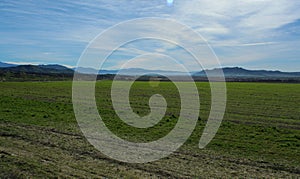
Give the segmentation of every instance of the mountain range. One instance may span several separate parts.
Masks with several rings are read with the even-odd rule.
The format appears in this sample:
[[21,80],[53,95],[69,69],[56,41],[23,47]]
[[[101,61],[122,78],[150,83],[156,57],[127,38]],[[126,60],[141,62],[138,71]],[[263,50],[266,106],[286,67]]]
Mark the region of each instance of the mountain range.
[[48,65],[13,65],[5,63],[1,63],[0,66],[0,72],[22,73],[39,74],[73,74],[74,72],[73,70],[61,65],[54,64]]
[[218,68],[210,70],[203,70],[199,72],[193,73],[193,76],[206,76],[206,74],[209,74],[210,76],[217,77],[219,76],[221,70],[222,70],[225,77],[230,78],[245,78],[249,77],[256,78],[265,77],[263,78],[274,77],[282,78],[291,77],[300,77],[300,72],[283,72],[279,71],[259,70],[249,70],[238,67],[226,67],[221,69],[219,68]]
[[[99,71],[93,68],[86,68],[80,67],[76,69],[74,68],[69,68],[62,65],[57,64],[35,65],[17,65],[8,63],[0,62],[0,75],[4,76],[3,75],[7,73],[13,73],[17,74],[21,73],[24,74],[47,75],[53,75],[64,74],[70,76],[76,71],[85,74],[95,74],[102,75],[109,74],[114,75],[118,73],[121,75],[125,75],[132,76],[145,74],[149,76],[158,76],[162,75],[166,76],[170,75],[175,76],[183,76],[187,74],[179,71],[152,70],[145,69],[139,68],[131,68],[119,70],[103,70]],[[206,77],[206,73],[213,77],[220,77],[219,73],[222,69],[226,78],[300,78],[300,72],[283,72],[279,71],[257,70],[248,70],[243,68],[237,67],[227,67],[223,68],[218,68],[207,70],[202,70],[198,72],[189,72],[194,77]]]
[[128,75],[132,75],[132,76],[145,74],[150,75],[156,75],[160,74],[165,75],[170,75],[177,76],[186,75],[186,73],[178,71],[157,70],[152,70],[140,68],[130,68],[118,70],[101,70],[99,71],[93,68],[86,68],[81,67],[77,68],[73,68],[73,70],[75,70],[80,73],[89,74],[101,74],[99,75],[108,74],[113,74]]
[[18,65],[6,63],[2,62],[0,62],[0,68],[13,67]]

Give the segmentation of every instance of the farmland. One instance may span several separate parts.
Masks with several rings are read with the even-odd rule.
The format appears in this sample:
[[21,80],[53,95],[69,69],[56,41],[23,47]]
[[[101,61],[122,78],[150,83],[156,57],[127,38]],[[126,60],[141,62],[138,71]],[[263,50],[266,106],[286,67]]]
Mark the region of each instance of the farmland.
[[[198,149],[198,143],[209,114],[210,106],[210,87],[208,82],[196,82],[199,91],[201,102],[201,109],[196,128],[184,145],[174,153],[168,157],[157,161],[144,164],[131,164],[119,162],[107,157],[90,145],[82,134],[78,126],[74,115],[72,103],[72,81],[62,82],[0,82],[0,178],[11,177],[118,177],[130,178],[151,177],[243,177],[300,177],[300,84],[274,83],[227,83],[227,106],[223,122],[216,136],[205,149]],[[180,110],[180,98],[175,86],[170,82],[135,82],[130,92],[130,103],[134,112],[142,116],[150,112],[148,104],[150,96],[158,93],[164,96],[168,104],[168,108],[165,116],[157,125],[146,129],[138,129],[127,125],[119,119],[113,109],[110,95],[111,81],[98,81],[96,87],[96,100],[99,112],[110,130],[121,138],[131,141],[142,142],[149,142],[163,137],[175,126]]]

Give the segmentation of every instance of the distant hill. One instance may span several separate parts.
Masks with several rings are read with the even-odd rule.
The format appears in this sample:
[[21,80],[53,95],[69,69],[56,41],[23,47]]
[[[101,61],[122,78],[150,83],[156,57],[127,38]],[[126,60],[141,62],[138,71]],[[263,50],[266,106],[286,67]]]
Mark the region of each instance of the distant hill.
[[73,76],[74,71],[73,70],[63,66],[59,65],[20,65],[16,66],[3,68],[0,68],[0,80],[3,81],[42,81],[46,80],[47,81],[52,80],[50,81],[57,80],[71,80]]
[[87,74],[101,74],[99,75],[106,74],[115,74],[119,73],[121,75],[132,75],[132,76],[144,74],[155,75],[161,74],[166,75],[171,75],[176,76],[185,75],[186,73],[178,71],[157,70],[152,70],[140,68],[130,68],[118,70],[104,70],[102,69],[99,71],[93,68],[89,68],[79,67],[73,69],[77,71],[77,72]]
[[[206,77],[206,74],[210,74],[210,76],[218,77],[219,75],[220,70],[223,70],[225,77],[236,78],[271,78],[275,77],[279,78],[284,77],[282,78],[295,77],[300,77],[300,72],[283,72],[279,71],[257,70],[249,70],[238,67],[226,67],[224,68],[219,68],[207,70],[203,70],[199,72],[190,72],[191,75],[197,77]],[[153,70],[138,68],[132,68],[117,70],[102,70],[98,72],[96,69],[90,68],[78,68],[77,71],[81,73],[88,74],[115,74],[119,73],[121,75],[127,75],[132,76],[144,74],[148,74],[148,76],[161,74],[166,76],[170,75],[171,76],[181,76],[186,75],[186,73],[178,71],[157,70]]]
[[42,74],[61,74],[59,73],[66,74],[70,74],[74,72],[73,70],[63,66],[57,65],[21,65],[17,66],[5,68],[0,69],[3,72],[21,73],[25,73]]
[[140,75],[144,74],[155,75],[164,75],[169,76],[167,75],[176,76],[186,75],[186,73],[178,71],[159,70],[152,70],[140,68],[129,68],[127,69],[123,69],[119,71],[119,74],[124,75]]
[[18,65],[6,63],[2,62],[0,62],[0,68],[4,68],[17,66]]
[[45,65],[38,65],[38,67],[40,67],[44,69],[50,69],[54,70],[63,71],[67,72],[67,71],[71,72],[72,71],[73,73],[73,70],[64,66],[57,64],[49,64]]
[[278,71],[258,70],[249,70],[238,67],[227,67],[220,69],[220,68],[209,70],[203,70],[199,72],[194,73],[193,76],[199,77],[203,77],[206,76],[206,73],[214,77],[218,77],[219,75],[220,70],[223,70],[224,76],[227,78],[283,78],[296,77],[300,77],[300,72],[284,72]]
[[101,70],[99,71],[93,68],[81,67],[77,67],[79,68],[73,68],[74,71],[85,74],[117,74],[118,72],[118,70]]
[[[121,79],[133,79],[133,76],[140,76],[142,75],[150,77],[158,77],[164,81],[168,79],[162,76],[174,76],[179,81],[183,80],[184,81],[186,73],[178,71],[157,70],[153,70],[138,68],[132,68],[117,70],[101,70],[99,71],[93,68],[83,68],[81,67],[72,69],[58,64],[34,65],[17,65],[0,62],[0,80],[4,81],[41,80],[71,80],[73,77],[74,71],[76,71],[89,76],[89,74],[96,74],[98,75],[97,79],[113,79],[117,73],[121,75]],[[217,77],[213,79],[218,80],[220,76],[220,72],[223,71],[226,81],[285,81],[300,82],[300,72],[283,72],[279,71],[257,70],[248,70],[243,68],[237,67],[228,67],[224,68],[220,68],[198,71],[200,72],[190,72],[194,80],[199,81],[207,81],[207,73],[212,77]]]

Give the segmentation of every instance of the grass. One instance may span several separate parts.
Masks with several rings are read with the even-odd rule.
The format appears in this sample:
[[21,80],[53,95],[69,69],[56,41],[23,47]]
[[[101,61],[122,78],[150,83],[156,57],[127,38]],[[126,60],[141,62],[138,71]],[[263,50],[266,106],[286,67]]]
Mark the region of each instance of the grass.
[[[217,134],[210,144],[204,149],[198,149],[198,143],[204,126],[209,114],[210,104],[210,88],[208,83],[196,83],[200,93],[201,105],[200,116],[195,129],[191,136],[183,146],[173,154],[168,157],[155,162],[143,164],[129,164],[116,161],[105,156],[91,146],[82,135],[75,119],[72,106],[72,82],[2,82],[0,86],[0,159],[0,178],[29,177],[110,177],[136,178],[145,177],[234,177],[300,177],[300,110],[299,106],[300,98],[300,84],[266,83],[227,83],[228,96],[226,112],[223,122]],[[157,125],[146,129],[138,129],[127,125],[118,118],[113,109],[110,95],[111,81],[99,81],[96,87],[96,100],[99,111],[109,129],[120,137],[130,141],[145,142],[155,140],[167,134],[175,126],[179,114],[180,98],[175,86],[169,82],[164,82],[154,85],[148,82],[136,82],[130,90],[130,102],[134,112],[141,116],[147,115],[150,111],[148,104],[149,96],[158,93],[164,96],[168,104],[166,115]]]

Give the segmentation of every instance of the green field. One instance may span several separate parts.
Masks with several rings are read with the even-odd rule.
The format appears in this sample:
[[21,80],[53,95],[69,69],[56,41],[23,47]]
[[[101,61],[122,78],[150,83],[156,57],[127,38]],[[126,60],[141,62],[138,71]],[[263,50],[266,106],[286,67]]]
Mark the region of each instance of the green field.
[[[191,136],[184,145],[169,157],[154,162],[143,164],[131,164],[119,162],[106,157],[89,144],[79,129],[74,115],[72,103],[72,82],[0,82],[0,178],[29,177],[69,177],[84,178],[107,177],[112,178],[121,177],[125,178],[158,177],[204,177],[292,177],[296,178],[300,176],[300,84],[268,83],[227,83],[227,107],[223,122],[217,134],[210,144],[204,149],[199,149],[197,145],[209,114],[210,104],[210,90],[209,83],[203,82],[197,83],[201,101],[201,110],[197,125]],[[150,112],[148,104],[149,97],[158,93],[163,95],[168,103],[168,108],[165,116],[156,126],[146,129],[139,129],[128,126],[119,119],[113,109],[110,95],[111,81],[99,81],[96,87],[96,98],[99,111],[109,129],[121,138],[131,141],[143,142],[152,141],[164,136],[173,128],[177,121],[179,114],[180,101],[178,92],[172,82],[162,82],[154,85],[149,82],[135,82],[130,93],[130,102],[134,112],[142,116]]]

